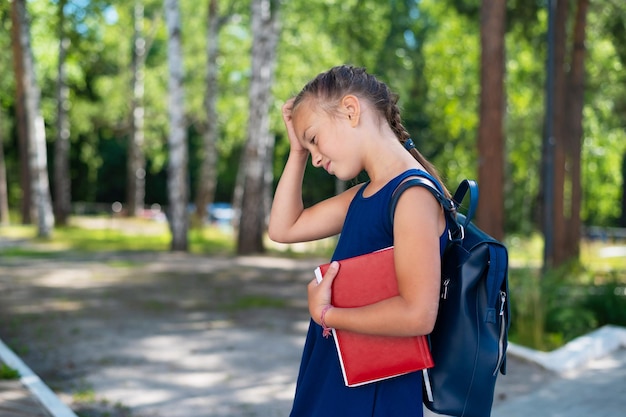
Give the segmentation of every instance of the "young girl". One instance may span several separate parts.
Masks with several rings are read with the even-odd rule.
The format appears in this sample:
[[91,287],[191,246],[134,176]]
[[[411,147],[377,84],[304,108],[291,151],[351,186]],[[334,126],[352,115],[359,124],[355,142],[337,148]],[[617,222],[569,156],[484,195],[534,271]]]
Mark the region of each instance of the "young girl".
[[[312,318],[304,349],[291,416],[339,417],[394,416],[410,417],[423,415],[421,373],[417,372],[353,388],[345,387],[334,341],[323,336],[323,329],[334,328],[375,335],[405,336],[429,334],[433,328],[437,314],[440,285],[440,259],[446,239],[446,224],[442,208],[429,191],[420,187],[411,187],[401,195],[391,222],[389,203],[394,189],[408,177],[426,173],[433,185],[448,194],[434,169],[415,148],[401,122],[396,96],[381,82],[361,68],[340,66],[319,75],[307,84],[299,94],[283,105],[283,116],[290,143],[290,154],[277,188],[270,217],[269,236],[276,241],[286,243],[309,241],[341,234],[332,258],[335,261],[367,253],[393,245],[399,295],[371,305],[357,308],[336,308],[331,305],[331,285],[340,266],[334,261],[320,284],[314,279],[308,284],[308,306]],[[304,208],[301,196],[303,175],[309,154],[313,164],[342,180],[352,180],[364,169],[370,180],[308,208]]]

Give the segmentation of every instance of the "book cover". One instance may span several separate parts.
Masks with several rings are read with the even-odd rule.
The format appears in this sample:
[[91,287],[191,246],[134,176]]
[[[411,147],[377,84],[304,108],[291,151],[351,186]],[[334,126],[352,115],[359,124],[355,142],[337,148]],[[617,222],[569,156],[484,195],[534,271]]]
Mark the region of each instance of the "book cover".
[[[352,387],[370,383],[435,366],[434,365],[426,336],[398,337],[369,335],[333,329],[333,335],[338,353],[345,384]],[[358,307],[371,304],[399,294],[394,263],[393,246],[375,252],[339,261],[340,265],[338,274],[333,282],[332,305],[336,307]],[[320,282],[329,265],[325,264],[315,269],[316,279]]]

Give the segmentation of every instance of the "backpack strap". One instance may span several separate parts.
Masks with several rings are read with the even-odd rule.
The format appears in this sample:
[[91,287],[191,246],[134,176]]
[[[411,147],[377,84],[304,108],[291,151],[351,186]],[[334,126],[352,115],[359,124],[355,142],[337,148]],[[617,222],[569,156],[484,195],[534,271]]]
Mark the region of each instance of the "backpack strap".
[[[400,195],[407,189],[414,186],[420,186],[425,188],[430,191],[437,200],[443,207],[449,230],[449,234],[450,240],[463,239],[465,229],[469,224],[473,218],[477,209],[479,194],[479,190],[477,182],[473,180],[466,179],[461,182],[454,194],[452,199],[448,199],[438,188],[434,186],[430,178],[420,174],[416,174],[400,184],[394,191],[390,203],[390,212],[391,224],[393,224],[395,209]],[[469,203],[467,213],[463,222],[459,223],[456,213],[469,191]]]
[[457,206],[453,200],[446,198],[442,192],[438,189],[429,181],[420,176],[414,176],[403,182],[394,190],[390,203],[390,216],[391,224],[393,224],[395,211],[399,198],[404,191],[413,186],[419,186],[429,190],[441,205],[443,207],[449,232],[449,237],[451,241],[454,237],[462,237],[464,233],[461,226],[458,223],[456,219],[456,212]]
[[470,195],[469,200],[469,204],[468,209],[465,220],[462,227],[466,227],[474,217],[477,208],[479,196],[479,190],[477,182],[473,180],[465,179],[459,185],[453,197],[453,200],[458,208],[461,205],[468,191]]

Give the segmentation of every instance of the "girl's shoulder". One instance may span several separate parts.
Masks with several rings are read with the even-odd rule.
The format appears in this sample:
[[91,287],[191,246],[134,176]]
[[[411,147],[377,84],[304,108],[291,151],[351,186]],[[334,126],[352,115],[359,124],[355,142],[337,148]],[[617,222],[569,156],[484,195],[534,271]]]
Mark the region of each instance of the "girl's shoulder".
[[415,168],[407,170],[401,174],[396,178],[397,181],[396,186],[402,183],[411,178],[420,177],[432,186],[442,192],[443,192],[443,185],[432,175],[426,171],[422,169]]

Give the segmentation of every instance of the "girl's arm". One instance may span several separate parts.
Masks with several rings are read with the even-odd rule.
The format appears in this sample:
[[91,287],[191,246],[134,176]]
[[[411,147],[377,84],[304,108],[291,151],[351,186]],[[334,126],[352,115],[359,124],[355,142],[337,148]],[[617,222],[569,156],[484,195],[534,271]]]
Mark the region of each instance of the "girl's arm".
[[[394,257],[399,290],[399,295],[368,306],[356,308],[332,308],[325,313],[325,322],[327,326],[361,333],[394,336],[407,336],[427,334],[431,332],[437,316],[440,286],[440,259],[439,238],[445,228],[445,220],[442,209],[429,191],[419,187],[412,187],[404,192],[399,200],[394,217]],[[317,284],[315,280],[309,282],[309,310],[314,320],[321,325],[321,312],[330,302],[331,287],[336,271],[329,269],[321,283]],[[419,207],[419,216],[414,214]]]

